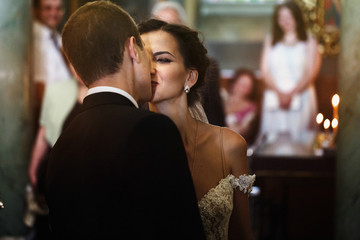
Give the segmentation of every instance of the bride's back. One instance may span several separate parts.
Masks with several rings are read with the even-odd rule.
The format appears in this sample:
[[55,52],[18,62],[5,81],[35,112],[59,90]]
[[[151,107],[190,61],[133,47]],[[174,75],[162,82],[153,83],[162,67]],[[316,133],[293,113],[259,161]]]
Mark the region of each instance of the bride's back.
[[228,135],[230,130],[234,134],[231,130],[224,128],[204,123],[199,121],[198,131],[196,139],[196,145],[193,153],[188,153],[194,155],[193,162],[189,163],[192,171],[192,175],[198,201],[211,189],[217,186],[221,180],[231,173],[231,169],[230,165],[226,160],[226,153],[224,150],[224,140],[229,141],[228,139],[224,139],[224,134]]

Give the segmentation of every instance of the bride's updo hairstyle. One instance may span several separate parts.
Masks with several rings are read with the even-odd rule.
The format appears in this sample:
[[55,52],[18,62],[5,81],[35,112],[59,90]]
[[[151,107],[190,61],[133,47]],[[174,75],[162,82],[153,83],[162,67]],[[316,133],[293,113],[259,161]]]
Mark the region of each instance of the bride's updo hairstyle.
[[176,40],[181,54],[184,60],[184,64],[185,68],[190,69],[194,69],[198,71],[198,79],[195,85],[191,89],[191,91],[187,94],[187,98],[189,107],[193,106],[196,101],[200,100],[200,93],[199,89],[205,84],[205,72],[209,65],[209,59],[207,55],[207,51],[202,42],[199,38],[199,33],[196,31],[184,25],[172,24],[167,23],[163,21],[155,19],[151,19],[138,24],[139,33],[142,34],[160,30],[168,33],[173,36]]

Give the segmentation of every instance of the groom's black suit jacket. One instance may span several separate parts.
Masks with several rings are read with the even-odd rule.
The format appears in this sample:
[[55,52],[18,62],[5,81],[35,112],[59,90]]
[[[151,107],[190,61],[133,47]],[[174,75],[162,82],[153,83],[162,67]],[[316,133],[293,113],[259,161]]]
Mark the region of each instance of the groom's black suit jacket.
[[126,98],[116,93],[103,92],[90,95],[84,99],[83,108],[64,131],[53,148],[51,154],[46,173],[46,199],[49,207],[50,225],[56,239],[113,239],[167,239],[204,239],[203,231],[191,177],[187,163],[186,156],[180,135],[174,123],[166,116],[138,109]]

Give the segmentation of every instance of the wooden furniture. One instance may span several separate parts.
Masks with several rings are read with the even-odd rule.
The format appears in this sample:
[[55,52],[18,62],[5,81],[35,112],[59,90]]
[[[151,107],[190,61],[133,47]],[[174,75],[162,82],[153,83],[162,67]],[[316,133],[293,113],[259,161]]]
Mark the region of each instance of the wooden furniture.
[[250,196],[250,205],[254,235],[254,239],[262,240],[265,239],[324,239],[328,240],[334,238],[335,214],[335,171],[336,155],[334,150],[330,151],[325,151],[322,156],[307,155],[301,156],[287,156],[262,154],[261,149],[258,149],[249,159],[250,170],[256,174],[255,186],[259,187],[260,191],[259,196]]

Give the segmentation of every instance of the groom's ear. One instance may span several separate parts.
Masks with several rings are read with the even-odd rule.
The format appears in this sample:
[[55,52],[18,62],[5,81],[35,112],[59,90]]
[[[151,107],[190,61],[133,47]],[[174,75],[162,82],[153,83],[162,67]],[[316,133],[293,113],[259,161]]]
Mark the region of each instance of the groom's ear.
[[135,37],[131,36],[129,39],[127,46],[128,48],[129,55],[132,60],[137,62],[138,63],[140,62],[139,47],[136,42],[136,41]]
[[187,79],[185,83],[185,87],[187,85],[191,88],[193,86],[194,86],[198,79],[198,71],[195,69],[190,69],[188,75]]

